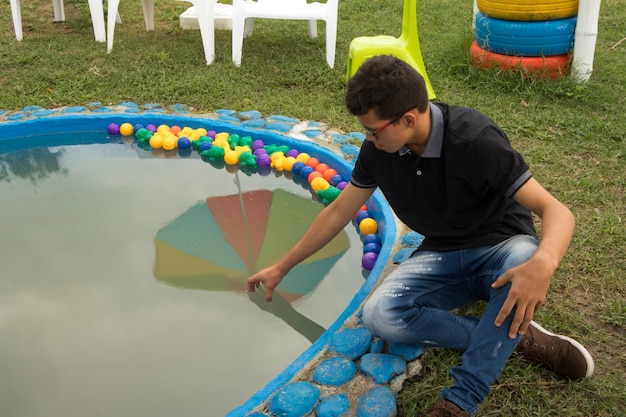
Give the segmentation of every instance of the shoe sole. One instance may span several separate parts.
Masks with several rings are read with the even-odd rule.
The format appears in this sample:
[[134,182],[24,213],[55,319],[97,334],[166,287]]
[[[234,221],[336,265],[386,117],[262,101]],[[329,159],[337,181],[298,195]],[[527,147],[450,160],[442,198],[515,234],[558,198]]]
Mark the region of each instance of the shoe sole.
[[532,325],[540,331],[548,335],[556,337],[560,339],[568,342],[580,351],[585,359],[587,364],[587,372],[584,378],[589,377],[594,373],[595,367],[594,361],[591,355],[585,347],[580,343],[574,339],[569,337],[553,333],[548,331],[534,321],[531,321],[531,325]]

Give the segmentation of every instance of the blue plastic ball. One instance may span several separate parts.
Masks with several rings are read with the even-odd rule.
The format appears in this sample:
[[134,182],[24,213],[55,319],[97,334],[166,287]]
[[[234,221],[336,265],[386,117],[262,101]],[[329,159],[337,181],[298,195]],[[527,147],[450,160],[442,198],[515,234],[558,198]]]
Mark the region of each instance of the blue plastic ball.
[[213,145],[211,141],[204,141],[203,143],[202,141],[198,147],[198,152],[202,153],[204,151],[211,149]]
[[375,243],[367,243],[369,244],[365,244],[363,248],[363,253],[370,253],[370,252],[378,254],[379,252],[380,254],[381,246]]
[[329,182],[331,185],[336,186],[341,182],[343,181],[341,175],[337,174],[333,176],[332,176]]
[[374,234],[368,234],[363,237],[363,241],[364,245],[366,245],[370,243],[374,243],[380,246],[382,245],[381,239],[380,239],[378,235]]
[[357,225],[360,224],[363,219],[371,217],[368,210],[361,210],[356,214],[355,218]]
[[305,163],[301,162],[302,161],[298,161],[294,163],[292,167],[292,171],[294,175],[300,175],[301,172],[304,167],[306,166]]
[[178,139],[177,146],[180,149],[189,149],[191,146],[191,142],[189,138],[183,136]]
[[309,166],[306,166],[302,168],[300,172],[300,177],[303,179],[308,181],[308,177],[314,170],[315,169]]

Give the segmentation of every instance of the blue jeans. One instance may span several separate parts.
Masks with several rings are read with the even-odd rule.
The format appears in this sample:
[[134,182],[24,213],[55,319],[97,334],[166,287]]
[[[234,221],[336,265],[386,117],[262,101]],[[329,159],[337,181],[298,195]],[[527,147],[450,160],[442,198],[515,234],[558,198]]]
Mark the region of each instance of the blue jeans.
[[[495,319],[509,292],[510,284],[498,289],[491,288],[491,284],[508,270],[525,262],[532,256],[539,243],[535,237],[520,235],[511,238],[493,247],[482,247],[446,252],[418,251],[389,274],[371,296],[363,309],[363,321],[373,334],[389,341],[422,346],[464,350],[461,365],[451,369],[450,374],[455,380],[454,386],[442,390],[441,397],[453,402],[473,415],[489,393],[491,384],[499,377],[521,337],[510,339],[508,333],[513,314],[509,315],[501,328],[494,325]],[[480,300],[488,301],[484,314],[481,318],[457,315],[451,311]]]

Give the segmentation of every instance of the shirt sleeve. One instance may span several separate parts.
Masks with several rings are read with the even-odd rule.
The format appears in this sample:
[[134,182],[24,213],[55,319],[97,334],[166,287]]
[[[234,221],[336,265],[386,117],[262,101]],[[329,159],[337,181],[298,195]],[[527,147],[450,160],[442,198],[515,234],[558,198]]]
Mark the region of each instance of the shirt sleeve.
[[378,186],[377,182],[375,181],[369,168],[367,168],[373,165],[369,162],[372,156],[372,150],[373,144],[364,140],[362,145],[352,172],[351,183],[355,186],[361,188],[373,188]]

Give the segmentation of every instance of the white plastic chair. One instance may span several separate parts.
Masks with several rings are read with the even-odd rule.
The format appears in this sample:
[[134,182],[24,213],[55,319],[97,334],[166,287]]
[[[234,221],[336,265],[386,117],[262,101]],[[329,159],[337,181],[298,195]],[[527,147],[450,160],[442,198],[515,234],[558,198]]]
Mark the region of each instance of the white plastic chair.
[[243,38],[251,36],[253,28],[254,18],[302,20],[309,20],[309,33],[311,37],[317,37],[317,20],[322,20],[326,22],[326,61],[330,67],[334,68],[338,9],[338,0],[328,0],[324,3],[315,2],[310,4],[305,0],[233,0],[232,45],[232,59],[236,66],[241,66]]
[[[93,26],[95,38],[96,42],[105,42],[105,35],[104,16],[102,0],[89,0],[89,5]],[[20,0],[10,0],[13,22],[17,41],[21,41],[23,37]],[[54,21],[65,21],[63,0],[53,0],[54,16]]]
[[214,29],[215,31],[214,11],[217,0],[179,0],[192,3],[195,8],[205,54],[206,63],[209,65],[213,62],[215,54]]
[[[110,53],[113,47],[114,35],[115,27],[116,23],[120,23],[118,9],[120,0],[109,0],[108,4],[107,21],[107,34],[106,38],[107,44],[107,53]],[[142,5],[145,25],[147,31],[154,31],[154,0],[142,0]],[[97,0],[89,0],[90,2],[95,1],[99,1]]]

